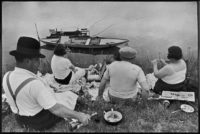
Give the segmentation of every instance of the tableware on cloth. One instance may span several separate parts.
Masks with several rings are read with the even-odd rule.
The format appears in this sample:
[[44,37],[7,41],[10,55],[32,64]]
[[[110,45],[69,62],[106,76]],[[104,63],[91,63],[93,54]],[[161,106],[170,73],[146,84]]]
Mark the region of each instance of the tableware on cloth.
[[194,112],[194,108],[191,106],[187,104],[182,104],[180,107],[182,111],[189,113],[190,113]]
[[164,100],[162,103],[164,107],[164,108],[168,108],[170,104],[170,101],[168,100]]
[[104,111],[104,119],[106,122],[107,123],[112,125],[116,125],[121,122],[123,117],[121,112],[111,109],[111,111],[106,111],[108,112]]
[[[76,119],[73,119],[73,117],[69,123],[70,125],[70,130],[72,131],[76,129],[78,129],[84,125]],[[95,116],[96,114],[97,116],[97,112],[94,113],[90,115],[92,116],[90,116],[91,118]],[[65,120],[68,120],[66,117]]]

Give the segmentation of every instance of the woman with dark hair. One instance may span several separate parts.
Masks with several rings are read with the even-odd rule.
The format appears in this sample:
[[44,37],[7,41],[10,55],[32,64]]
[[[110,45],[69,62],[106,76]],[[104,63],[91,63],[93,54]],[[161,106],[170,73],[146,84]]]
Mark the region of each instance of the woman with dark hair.
[[168,48],[168,55],[167,57],[169,60],[167,64],[162,58],[161,61],[164,65],[160,70],[158,70],[157,63],[158,60],[154,60],[152,61],[154,73],[155,77],[158,78],[158,79],[155,84],[153,91],[156,93],[161,95],[162,93],[162,91],[181,91],[183,90],[184,82],[186,78],[186,73],[187,69],[185,61],[181,58],[183,57],[181,48],[177,46],[172,46]]
[[59,44],[58,46],[57,44],[57,48],[56,46],[54,50],[54,55],[60,56],[64,56],[66,53],[65,47],[63,45]]
[[54,75],[54,78],[58,83],[67,85],[68,84],[72,81],[81,77],[85,75],[85,70],[81,69],[78,68],[73,65],[69,59],[64,57],[67,52],[66,51],[65,47],[63,45],[59,44],[59,46],[58,44],[54,50],[54,54],[51,61],[51,68]]

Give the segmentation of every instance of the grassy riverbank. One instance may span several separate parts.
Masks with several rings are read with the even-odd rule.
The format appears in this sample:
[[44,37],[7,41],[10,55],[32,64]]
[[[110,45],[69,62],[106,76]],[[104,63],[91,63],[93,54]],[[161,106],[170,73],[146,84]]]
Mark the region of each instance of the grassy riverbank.
[[[168,109],[165,109],[162,104],[158,101],[154,101],[140,102],[130,104],[122,105],[114,105],[109,103],[101,102],[93,102],[88,100],[84,100],[83,104],[77,106],[77,111],[81,111],[90,114],[97,111],[101,118],[100,122],[91,121],[87,126],[82,127],[79,129],[75,130],[75,132],[198,132],[199,128],[198,127],[198,106],[197,102],[195,103],[191,103],[195,109],[195,113],[187,113],[180,111],[174,113],[172,112],[179,109],[181,104],[186,102],[176,102],[172,104]],[[11,112],[5,115],[2,115],[2,132],[38,132],[28,128],[21,128],[17,123],[15,119],[13,114]],[[103,110],[112,108],[117,109],[122,112],[123,116],[123,121],[119,125],[115,126],[111,126],[106,124],[102,117],[103,113],[102,114]],[[191,83],[196,87],[198,83],[197,66],[197,60],[188,58],[189,64],[188,70],[191,76]],[[45,130],[45,132],[72,132],[69,128],[69,122],[62,120],[64,121],[59,122],[56,126],[48,130]],[[137,63],[143,68],[145,73],[151,73],[152,69],[149,59],[137,59]],[[46,59],[42,60],[40,69],[42,73],[46,73],[51,72],[50,67],[50,62]],[[8,65],[5,71],[4,69],[3,72],[4,73],[9,70],[13,69],[14,65]],[[73,63],[77,63],[76,65],[80,67],[86,66],[86,64],[82,64],[78,65],[78,61],[78,60]],[[90,59],[91,64],[94,63]],[[83,60],[85,59],[78,59]]]

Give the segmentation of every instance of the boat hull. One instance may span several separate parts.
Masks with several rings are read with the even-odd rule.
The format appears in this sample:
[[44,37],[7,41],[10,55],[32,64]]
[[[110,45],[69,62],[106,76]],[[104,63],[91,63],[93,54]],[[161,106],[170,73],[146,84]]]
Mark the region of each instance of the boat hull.
[[105,42],[101,42],[100,45],[94,45],[96,44],[88,45],[81,44],[75,43],[63,43],[59,42],[57,43],[43,40],[39,40],[42,42],[47,45],[45,45],[41,46],[42,49],[53,50],[54,50],[55,46],[59,45],[57,44],[61,44],[63,45],[67,48],[69,48],[72,52],[77,53],[94,54],[92,55],[103,54],[110,54],[114,53],[122,47],[128,45],[129,40],[125,39],[109,38],[97,37],[99,38],[103,41],[104,40]]
[[[94,55],[107,54],[113,54],[117,52],[121,47],[129,45],[126,43],[123,44],[121,44],[117,46],[106,47],[102,48],[81,48],[69,47],[71,46],[67,47],[72,51],[70,52],[77,53],[90,54]],[[40,47],[43,49],[50,50],[52,50],[50,51],[54,50],[55,46],[53,45],[44,45]]]

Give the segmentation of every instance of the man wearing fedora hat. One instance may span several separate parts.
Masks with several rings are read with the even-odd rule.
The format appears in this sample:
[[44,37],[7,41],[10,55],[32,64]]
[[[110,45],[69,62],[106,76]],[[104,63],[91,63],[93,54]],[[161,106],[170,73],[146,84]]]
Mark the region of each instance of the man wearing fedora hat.
[[103,97],[103,93],[107,82],[110,81],[110,87],[108,90],[108,96],[111,102],[116,103],[120,101],[129,100],[135,101],[137,97],[138,90],[137,83],[138,82],[142,88],[144,92],[142,92],[143,97],[147,97],[149,88],[149,86],[147,83],[146,78],[142,69],[138,66],[134,64],[133,64],[137,51],[132,48],[128,46],[127,46],[120,49],[119,52],[120,57],[121,61],[120,60],[112,62],[107,68],[101,81],[99,89],[98,99],[100,99]]
[[16,116],[15,116],[18,123],[32,128],[41,130],[43,129],[47,129],[53,126],[57,122],[65,118],[76,118],[85,125],[88,124],[90,117],[89,115],[79,112],[74,111],[61,104],[57,101],[55,96],[42,81],[38,78],[36,74],[38,70],[40,63],[40,58],[46,57],[40,53],[40,43],[36,39],[29,37],[20,37],[18,41],[16,50],[10,52],[11,55],[15,57],[16,61],[16,66],[14,70],[6,73],[3,78],[3,88],[8,99],[8,102],[10,106],[12,111]]

